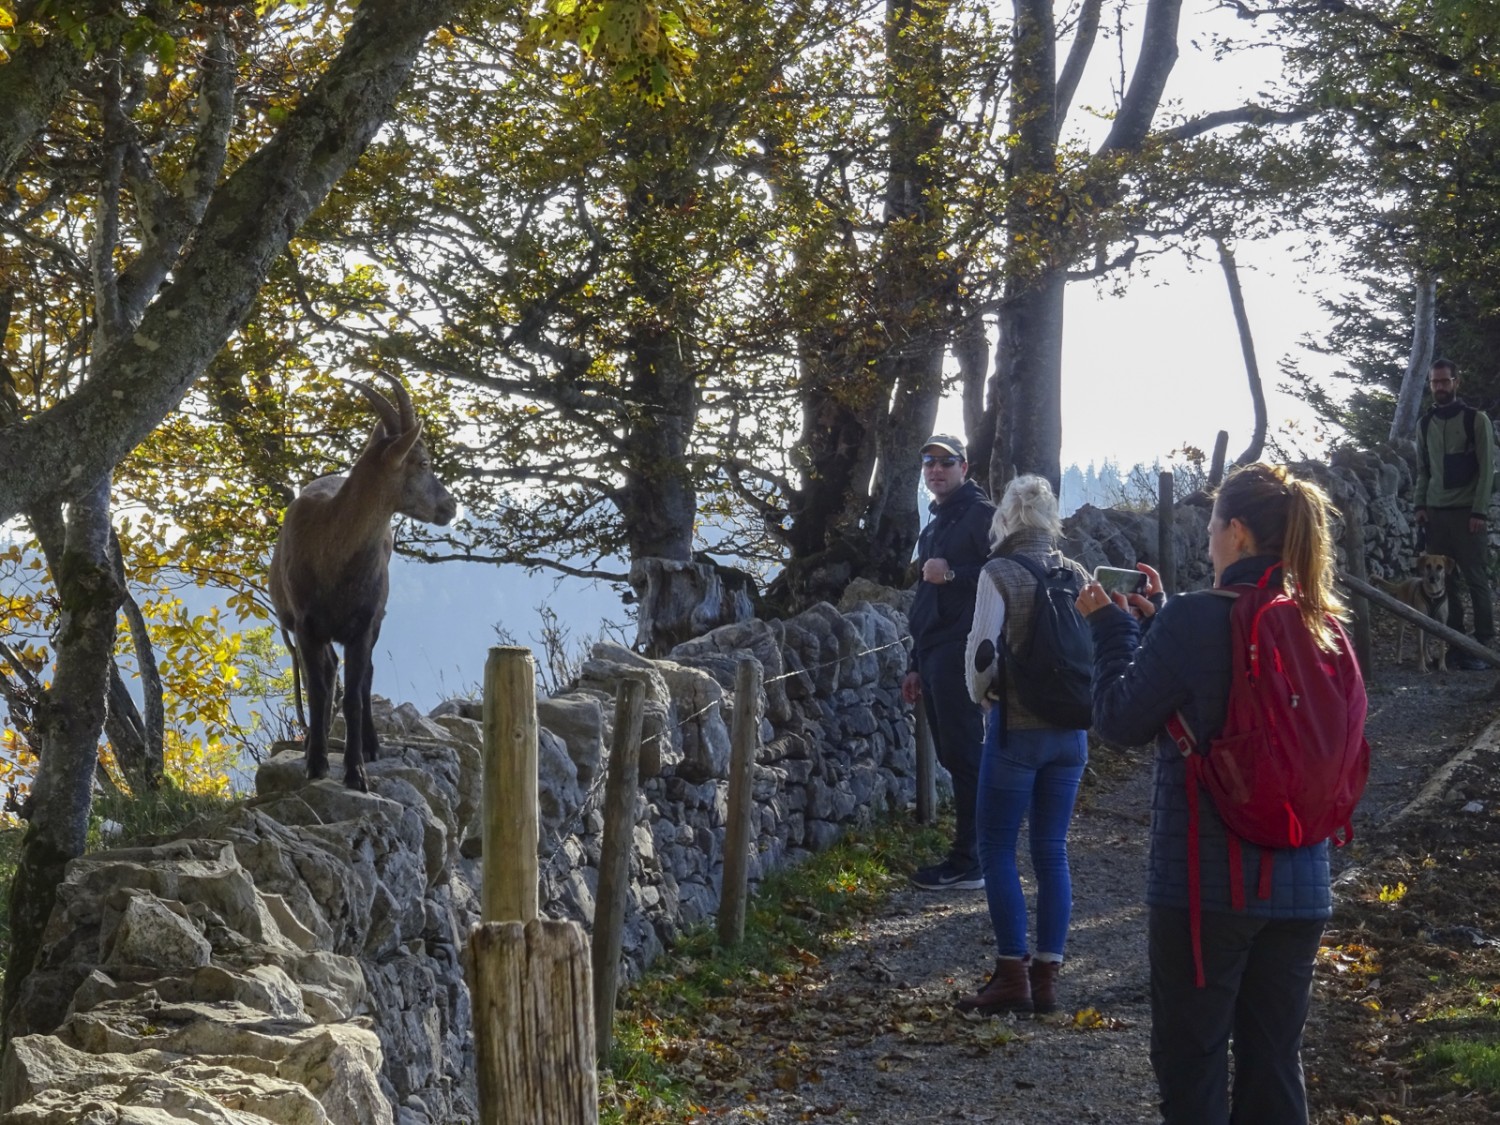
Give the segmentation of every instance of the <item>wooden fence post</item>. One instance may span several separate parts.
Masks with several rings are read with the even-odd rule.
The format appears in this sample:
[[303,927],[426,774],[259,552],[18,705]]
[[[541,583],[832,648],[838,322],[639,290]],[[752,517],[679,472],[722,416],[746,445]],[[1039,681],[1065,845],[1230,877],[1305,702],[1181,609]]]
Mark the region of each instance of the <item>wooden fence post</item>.
[[483,921],[530,921],[538,916],[538,739],[535,703],[535,666],[529,648],[507,646],[491,648],[486,664],[483,715],[485,752],[484,773],[483,872],[481,908]]
[[936,759],[935,746],[930,728],[924,699],[919,699],[915,706],[916,798],[916,819],[919,824],[930,825],[937,821]]
[[[1346,555],[1346,573],[1362,581],[1368,581],[1365,547],[1365,505],[1352,497],[1343,513],[1344,521],[1343,543]],[[1355,592],[1349,602],[1353,614],[1351,637],[1357,659],[1363,674],[1368,681],[1373,675],[1371,623],[1371,613],[1369,600]],[[1425,643],[1419,632],[1419,645]]]
[[718,918],[718,938],[721,945],[731,947],[738,944],[744,936],[753,804],[753,768],[759,741],[759,704],[763,673],[759,661],[744,657],[738,664],[731,736],[731,757],[728,788],[728,807],[724,846],[723,880]]
[[1173,474],[1169,471],[1159,472],[1158,540],[1158,568],[1165,594],[1171,595],[1177,592],[1175,541],[1175,512]]
[[555,1122],[598,1125],[598,1099],[587,935],[577,923],[535,919],[528,922],[489,922],[476,928],[470,940],[480,1122],[484,1125]]
[[1217,487],[1223,480],[1227,455],[1227,444],[1229,435],[1226,431],[1222,430],[1217,433],[1208,481],[1209,487]]
[[491,648],[485,672],[483,876],[480,925],[469,938],[471,986],[481,1125],[513,1125],[518,1122],[563,1122],[598,1125],[593,1002],[587,935],[577,923],[538,918],[538,753],[534,663],[527,648]]
[[640,679],[621,679],[616,692],[613,737],[603,807],[603,830],[592,940],[593,996],[597,1060],[607,1066],[610,1054],[626,900],[629,888],[629,858],[632,846],[639,773],[640,740],[644,709],[645,685]]

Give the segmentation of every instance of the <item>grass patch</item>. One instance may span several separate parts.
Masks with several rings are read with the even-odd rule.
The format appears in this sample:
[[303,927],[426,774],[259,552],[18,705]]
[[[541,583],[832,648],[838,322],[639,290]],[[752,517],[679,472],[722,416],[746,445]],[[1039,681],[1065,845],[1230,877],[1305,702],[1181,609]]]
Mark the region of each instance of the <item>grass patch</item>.
[[134,796],[118,793],[99,794],[92,808],[87,850],[92,851],[104,848],[150,845],[175,836],[196,825],[198,830],[211,831],[211,825],[240,803],[242,798],[227,799],[217,796],[197,793],[165,784],[161,789]]
[[731,1051],[707,1045],[698,1021],[724,1000],[792,976],[846,940],[854,923],[869,915],[921,863],[942,855],[951,834],[951,824],[925,829],[904,819],[881,822],[846,836],[837,846],[763,879],[746,910],[745,939],[734,949],[719,948],[713,924],[693,928],[623,999],[616,1016],[609,1074],[601,1074],[601,1122],[606,1125],[673,1125],[698,1113],[696,1078],[733,1082]]
[[1447,1038],[1439,1040],[1428,1046],[1419,1056],[1433,1070],[1444,1074],[1452,1081],[1463,1086],[1489,1092],[1500,1090],[1500,1035],[1490,1033],[1468,1038]]

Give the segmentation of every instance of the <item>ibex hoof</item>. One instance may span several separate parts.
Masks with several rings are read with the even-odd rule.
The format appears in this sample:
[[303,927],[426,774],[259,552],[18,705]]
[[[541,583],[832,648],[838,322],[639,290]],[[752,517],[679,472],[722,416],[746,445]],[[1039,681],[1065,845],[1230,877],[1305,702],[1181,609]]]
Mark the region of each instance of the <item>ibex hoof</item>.
[[344,780],[346,787],[365,793],[369,792],[367,780],[364,770],[346,772]]
[[329,765],[326,758],[315,758],[309,757],[307,761],[307,773],[309,780],[318,780],[329,777]]

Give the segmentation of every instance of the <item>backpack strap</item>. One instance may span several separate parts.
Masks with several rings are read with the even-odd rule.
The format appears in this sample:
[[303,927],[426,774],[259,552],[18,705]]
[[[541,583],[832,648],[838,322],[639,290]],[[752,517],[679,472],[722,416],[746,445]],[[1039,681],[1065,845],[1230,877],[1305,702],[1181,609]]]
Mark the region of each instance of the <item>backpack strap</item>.
[[[1196,988],[1206,988],[1206,977],[1203,962],[1201,934],[1202,929],[1200,823],[1199,804],[1205,758],[1196,752],[1198,742],[1179,709],[1168,718],[1164,728],[1185,759],[1185,788],[1188,810],[1187,856],[1190,942],[1192,946]],[[1239,839],[1226,828],[1229,856],[1231,907],[1238,912],[1244,910],[1243,866]],[[1234,600],[1241,596],[1241,591],[1230,587],[1215,587],[1204,592]],[[1265,897],[1269,895],[1268,864],[1263,856],[1262,880],[1266,887]]]

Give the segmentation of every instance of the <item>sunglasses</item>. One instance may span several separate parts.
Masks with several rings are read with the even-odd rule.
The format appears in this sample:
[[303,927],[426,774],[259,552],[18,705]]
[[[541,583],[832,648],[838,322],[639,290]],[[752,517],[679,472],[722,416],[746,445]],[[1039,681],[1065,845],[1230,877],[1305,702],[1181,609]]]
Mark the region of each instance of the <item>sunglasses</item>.
[[938,465],[944,468],[950,468],[961,463],[960,457],[950,455],[929,455],[923,454],[920,461],[924,467]]

